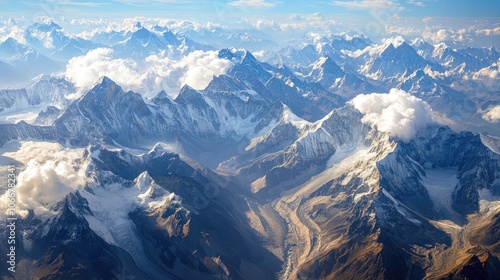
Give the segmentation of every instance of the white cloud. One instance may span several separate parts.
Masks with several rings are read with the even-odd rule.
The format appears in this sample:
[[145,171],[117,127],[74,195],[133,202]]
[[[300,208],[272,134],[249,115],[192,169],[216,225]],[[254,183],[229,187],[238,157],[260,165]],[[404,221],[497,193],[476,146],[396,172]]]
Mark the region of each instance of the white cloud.
[[[83,154],[83,149],[67,149],[56,143],[36,142],[21,142],[18,150],[13,152],[5,152],[4,155],[16,159],[24,164],[24,169],[18,174],[16,190],[17,196],[17,202],[16,207],[20,215],[26,215],[28,209],[33,209],[36,216],[45,216],[50,213],[50,208],[56,203],[64,199],[67,194],[77,189],[85,183],[85,170],[80,162]],[[0,199],[0,205],[6,203],[8,194],[6,192]]]
[[479,29],[475,31],[477,35],[489,36],[500,35],[500,27],[497,27],[493,28],[489,28]]
[[222,59],[218,57],[218,52],[214,51],[205,52],[201,51],[195,51],[182,58],[176,65],[185,69],[184,75],[180,78],[180,83],[189,85],[196,89],[204,89],[212,79],[214,75],[217,76],[224,74],[233,66],[232,62],[226,59]]
[[423,2],[419,1],[411,0],[406,1],[410,4],[417,6],[424,7],[425,5]]
[[422,17],[422,22],[426,24],[432,23],[431,22],[435,19],[432,17],[424,17],[423,19]]
[[385,29],[387,34],[400,34],[408,36],[416,36],[421,35],[421,30],[417,28],[407,26],[393,25],[391,26],[389,25],[385,27]]
[[80,88],[87,89],[91,88],[98,79],[103,76],[107,76],[119,84],[125,85],[130,87],[135,84],[138,76],[139,76],[137,63],[128,59],[118,59],[114,58],[114,50],[107,48],[100,48],[89,51],[87,54],[70,59],[67,65],[65,74],[66,78]]
[[427,24],[434,19],[431,18],[425,22],[427,26],[422,33],[422,37],[426,40],[435,44],[444,42],[453,44],[457,42],[471,44],[476,44],[486,40],[493,40],[487,37],[500,36],[500,27],[490,27],[492,28],[477,26],[469,26],[465,28],[456,29],[443,26],[431,26]]
[[488,109],[484,111],[480,111],[481,114],[483,119],[489,122],[495,123],[500,121],[500,105],[495,105],[497,106],[492,106],[488,108]]
[[499,64],[494,64],[489,67],[481,69],[473,75],[475,80],[479,80],[481,76],[482,77],[486,77],[493,80],[497,80],[500,72],[500,67],[497,65]]
[[58,5],[72,6],[83,7],[99,7],[107,5],[111,5],[111,3],[106,3],[90,2],[86,2],[68,1],[60,1],[59,0]]
[[495,63],[494,63],[487,67],[481,69],[476,72],[470,73],[466,73],[463,77],[464,80],[467,80],[472,79],[472,80],[480,82],[482,85],[492,89],[498,88],[499,84],[500,85],[499,81],[500,71],[500,59]]
[[263,61],[265,59],[266,55],[266,51],[264,50],[259,50],[261,51],[256,51],[252,53],[256,59]]
[[146,58],[146,62],[150,65],[147,71],[140,77],[141,83],[149,86],[150,90],[158,91],[158,89],[169,89],[176,92],[181,87],[186,84],[196,89],[204,89],[210,82],[214,75],[217,76],[224,74],[233,66],[232,62],[226,59],[218,57],[218,51],[194,51],[183,57],[178,61],[170,59],[162,54],[158,55],[152,55]]
[[194,51],[178,60],[174,60],[168,57],[165,52],[147,57],[143,62],[138,63],[128,59],[114,58],[114,50],[101,48],[90,51],[85,55],[73,58],[68,62],[65,74],[66,78],[72,82],[81,89],[86,90],[90,89],[99,78],[103,76],[109,77],[127,90],[133,90],[148,95],[157,93],[162,90],[175,94],[185,84],[197,89],[204,89],[212,79],[214,75],[218,76],[227,72],[234,65],[229,60],[218,57],[218,52],[214,51]]
[[366,94],[358,95],[349,102],[358,110],[364,114],[362,121],[376,127],[379,131],[388,132],[394,137],[408,142],[416,133],[420,129],[433,122],[431,107],[426,102],[407,93],[401,90],[393,89],[387,94]]
[[438,31],[432,36],[431,35],[431,40],[435,42],[442,42],[447,41],[451,39],[451,35],[449,31],[442,29]]
[[[302,31],[306,30],[310,31],[319,30],[331,31],[333,27],[339,25],[339,22],[330,18],[326,18],[320,13],[314,13],[310,14],[293,14],[287,17],[287,20],[283,21],[274,20],[256,17],[249,17],[240,20],[240,27],[246,28],[245,23],[259,30],[265,30],[265,31],[278,36],[285,36],[287,42],[290,39],[289,35],[296,35],[294,30],[298,30]],[[285,33],[280,34],[283,30]],[[291,33],[286,33],[286,32],[293,32]]]
[[234,7],[243,8],[271,8],[276,6],[276,3],[271,2],[264,0],[237,0],[229,3],[227,4]]
[[0,38],[0,42],[2,42],[8,39],[8,38],[12,38],[22,44],[27,44],[26,38],[25,35],[25,30],[17,26],[7,26],[5,30],[10,32],[1,37]]
[[352,9],[365,9],[369,10],[378,9],[386,9],[391,10],[395,8],[400,9],[402,9],[402,6],[400,4],[393,1],[387,0],[364,0],[360,1],[333,1],[334,5]]

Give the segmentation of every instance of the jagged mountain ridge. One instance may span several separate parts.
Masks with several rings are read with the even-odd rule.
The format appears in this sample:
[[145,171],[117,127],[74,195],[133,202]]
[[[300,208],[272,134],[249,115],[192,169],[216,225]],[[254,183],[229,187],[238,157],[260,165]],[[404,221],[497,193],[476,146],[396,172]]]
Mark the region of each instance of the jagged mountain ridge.
[[[274,54],[268,61],[275,65],[289,65],[301,78],[322,83],[324,87],[348,99],[352,98],[361,93],[386,92],[395,87],[407,90],[414,87],[410,92],[429,103],[434,110],[450,118],[455,128],[463,130],[471,130],[478,133],[486,132],[490,134],[498,134],[497,129],[483,119],[479,113],[484,103],[495,106],[497,102],[495,95],[491,92],[494,81],[487,78],[481,79],[477,73],[495,73],[498,52],[493,48],[478,48],[454,49],[444,44],[431,45],[422,39],[418,38],[409,43],[400,36],[384,39],[379,43],[369,43],[358,45],[349,45],[341,44],[335,46],[335,54],[322,47],[330,42],[334,45],[335,39],[317,38],[305,46],[288,47]],[[491,65],[492,69],[485,69],[484,65]],[[339,67],[345,72],[345,76],[339,71]],[[424,72],[426,77],[418,81]],[[338,67],[332,67],[333,61]]]
[[[441,219],[454,219],[459,216],[457,223],[465,228],[457,236],[473,231],[475,222],[491,224],[490,216],[477,217],[477,221],[464,222],[466,218],[451,210],[445,213],[438,211],[441,207],[452,208],[460,212],[477,211],[479,199],[478,192],[480,188],[489,188],[491,192],[496,192],[498,176],[499,157],[484,147],[470,154],[455,157],[457,146],[464,147],[470,143],[479,142],[479,138],[470,134],[456,135],[444,127],[431,127],[408,143],[395,142],[385,135],[367,135],[372,142],[364,141],[360,149],[354,149],[344,158],[299,184],[297,188],[284,193],[275,201],[277,210],[291,225],[290,243],[297,247],[289,250],[288,277],[293,278],[327,278],[332,277],[349,278],[366,277],[376,279],[402,278],[417,279],[450,273],[455,268],[438,248],[443,247],[444,251],[458,256],[471,257],[475,254],[471,248],[475,246],[487,252],[495,248],[486,242],[475,242],[468,245],[456,243],[457,233],[437,221]],[[453,176],[457,176],[458,185],[445,185],[448,189],[448,203],[436,198],[438,190],[429,189],[429,183],[436,184],[430,188],[438,188],[439,183],[430,178],[445,168],[452,168]],[[490,158],[483,161],[487,166],[473,164],[471,158],[486,156]],[[428,151],[424,147],[430,142],[444,144]],[[446,154],[453,155],[453,160],[447,161]],[[423,252],[434,255],[431,260]],[[491,257],[495,263],[498,257]],[[437,141],[436,137],[447,140]]]
[[[272,103],[275,111],[269,111],[269,105],[247,91],[235,91],[230,77],[219,77],[212,81],[233,89],[215,96],[215,91],[202,92],[185,87],[174,101],[163,92],[147,104],[139,94],[125,91],[108,78],[102,78],[93,89],[69,106],[51,127],[38,127],[20,123],[9,128],[19,133],[16,137],[54,140],[73,139],[73,144],[80,145],[90,142],[119,143],[137,148],[137,142],[123,139],[150,140],[144,147],[161,140],[169,142],[171,135],[179,136],[189,131],[208,142],[216,137],[227,136],[234,141],[241,137],[248,137],[241,155],[222,164],[222,170],[231,170],[245,190],[223,190],[230,196],[241,193],[230,199],[217,194],[218,200],[268,199],[281,217],[271,219],[275,223],[283,218],[293,228],[309,228],[309,235],[296,235],[290,230],[284,242],[289,245],[280,257],[273,255],[275,266],[270,266],[267,271],[279,270],[280,262],[291,268],[284,275],[288,277],[361,277],[358,268],[364,262],[364,274],[376,278],[399,277],[421,278],[435,265],[432,261],[419,266],[411,255],[400,248],[425,248],[424,244],[454,248],[451,243],[454,237],[435,223],[444,217],[459,223],[466,223],[462,213],[479,212],[479,193],[487,189],[494,195],[498,195],[498,186],[493,183],[498,179],[499,156],[483,146],[479,137],[468,133],[457,134],[444,127],[428,127],[408,143],[399,142],[361,122],[362,115],[349,105],[335,110],[317,122],[309,122],[295,115],[291,109],[281,103]],[[167,186],[168,194],[155,187],[138,196],[156,198],[172,193],[180,196],[185,204],[193,207],[190,213],[161,207],[148,214],[133,211],[127,224],[141,222],[144,227],[137,238],[149,240],[158,229],[154,224],[174,223],[166,229],[170,237],[182,235],[187,224],[196,228],[209,226],[195,209],[210,207],[212,198],[203,194],[204,187],[214,185],[176,157],[165,153],[158,147],[140,159],[126,153],[91,147],[86,152],[95,178],[90,188],[98,188],[93,192],[84,189],[75,194],[81,196],[77,205],[61,206],[60,216],[70,215],[62,220],[54,220],[54,226],[80,215],[90,224],[79,229],[86,238],[101,239],[122,249],[108,249],[113,267],[118,268],[129,262],[128,256],[136,249],[117,239],[105,239],[94,219],[88,220],[85,215],[99,215],[98,207],[90,211],[84,205],[96,195],[116,184],[126,187],[141,180],[149,182],[149,186]],[[154,276],[169,272],[182,278],[188,275],[224,275],[229,279],[247,278],[241,266],[221,261],[212,269],[179,268],[170,263],[186,249],[186,245],[172,245],[169,240],[162,251],[171,252],[169,257],[147,272]],[[427,173],[442,168],[456,168],[458,183],[449,194],[453,213],[438,211],[442,205],[436,205],[424,182]],[[224,104],[246,104],[228,116],[237,116],[236,125],[249,118],[258,106],[267,113],[255,118],[261,122],[251,122],[253,129],[240,131],[223,128],[220,111],[213,110]],[[222,204],[217,213],[225,213],[229,207],[236,207],[242,216],[234,221],[236,227],[247,227],[248,233],[236,240],[246,240],[252,229],[244,220],[245,210],[233,205]],[[181,260],[184,265],[201,260],[203,254]],[[150,252],[147,242],[142,249],[148,258],[157,259],[156,253]],[[69,267],[55,265],[54,269],[63,273],[75,273]],[[373,254],[358,258],[358,250],[371,250]],[[119,270],[127,275],[137,273],[134,267]],[[413,263],[413,269],[405,268],[397,259]],[[46,251],[53,259],[61,249],[56,248]],[[254,134],[257,128],[268,128],[261,136]],[[402,232],[394,230],[394,224],[404,225]],[[229,258],[248,258],[252,256],[236,254]],[[356,223],[352,221],[346,213],[355,213]],[[224,240],[231,240],[240,234],[235,232]],[[89,265],[84,273],[97,273]],[[345,226],[332,228],[333,220]],[[465,247],[455,249],[462,254],[467,255]],[[263,278],[271,277],[271,273],[262,271]],[[170,219],[162,216],[164,212],[174,215]],[[220,250],[232,245],[220,243]],[[212,232],[217,239],[226,235]],[[338,261],[341,255],[349,256],[346,260]],[[279,227],[266,229],[272,234]],[[161,159],[177,161],[174,165]],[[201,237],[192,237],[195,244]],[[256,262],[252,269],[263,265]],[[464,152],[457,155],[457,147]],[[50,263],[39,263],[43,268]],[[187,140],[193,134],[184,134]],[[489,248],[480,242],[480,248]],[[75,259],[87,257],[78,254]],[[262,247],[261,255],[268,250]],[[359,248],[359,242],[366,244]]]
[[[483,119],[481,114],[486,103],[489,107],[497,105],[494,89],[495,79],[488,79],[488,73],[495,73],[499,54],[494,48],[456,48],[443,44],[432,45],[419,38],[410,42],[400,37],[384,39],[377,44],[362,36],[332,35],[323,37],[313,33],[308,33],[281,50],[267,55],[265,59],[274,67],[291,70],[296,79],[295,84],[304,81],[311,83],[318,82],[324,89],[350,100],[359,93],[386,92],[391,88],[400,86],[404,79],[410,79],[420,71],[425,71],[437,86],[448,94],[461,95],[466,105],[458,108],[448,108],[434,100],[439,97],[439,91],[422,96],[437,111],[450,117],[455,127],[464,130],[471,130],[478,133],[498,134],[498,129]],[[165,26],[153,25],[144,26],[139,22],[119,30],[95,31],[84,39],[69,33],[63,28],[52,21],[34,24],[25,29],[21,37],[8,38],[1,44],[10,46],[5,51],[13,58],[25,57],[17,62],[2,59],[6,64],[0,63],[7,73],[18,73],[11,78],[4,80],[11,85],[19,85],[15,80],[22,76],[30,76],[62,70],[70,57],[83,54],[98,47],[113,48],[115,56],[127,59],[133,58],[141,65],[145,57],[162,53],[168,57],[177,59],[197,50],[213,50],[214,48],[197,42],[185,36],[189,30],[175,33]],[[328,67],[327,71],[317,71],[313,69],[325,57],[329,57],[346,75],[339,75],[338,71]],[[297,101],[298,105],[290,107],[300,115],[298,110],[304,105]],[[322,109],[326,114],[332,109],[331,104],[326,104]],[[217,29],[207,32],[213,35],[224,30]],[[31,69],[43,68],[42,72],[31,73]],[[338,103],[343,101],[330,99],[327,103]],[[300,93],[306,97],[311,90],[307,90]],[[323,100],[328,100],[328,94],[323,94]],[[57,57],[57,53],[64,53],[64,57]],[[323,116],[310,116],[318,120]],[[280,89],[287,92],[287,86]]]
[[[365,59],[399,59],[381,50],[380,56],[352,57],[334,48],[338,56],[330,61],[323,55],[312,61],[315,72],[309,67],[295,68],[281,62],[275,65],[260,62],[245,50],[222,49],[218,58],[225,58],[236,64],[225,75],[215,76],[205,90],[196,90],[186,85],[174,99],[163,91],[151,99],[124,89],[105,76],[89,91],[61,111],[48,109],[34,126],[23,122],[1,125],[0,142],[2,146],[10,141],[29,140],[58,142],[72,149],[87,147],[80,161],[89,165],[86,184],[52,208],[57,215],[45,221],[33,213],[21,221],[28,232],[21,253],[30,257],[22,262],[26,274],[33,270],[36,277],[81,277],[114,278],[139,277],[160,279],[164,277],[222,279],[368,278],[453,279],[466,275],[471,268],[479,275],[491,276],[498,273],[498,223],[499,157],[482,144],[480,136],[433,125],[422,129],[412,140],[405,142],[364,122],[363,115],[335,94],[341,89],[320,83],[331,73],[335,79],[349,76],[379,87],[382,83],[364,78],[352,66],[338,62],[342,58],[356,64]],[[412,71],[397,74],[398,78],[385,77],[394,85],[428,101],[434,107],[446,112],[475,111],[467,95],[446,85],[447,79],[433,73],[426,58],[425,65],[404,42],[400,51],[408,51],[403,60]],[[337,46],[354,52],[368,46],[362,43]],[[86,253],[77,253],[87,242],[92,244]],[[491,55],[487,52],[474,54],[479,60]],[[144,43],[157,41],[144,30],[146,34]],[[88,261],[98,255],[102,258],[97,262]],[[296,71],[311,74],[308,79]],[[215,175],[209,167],[226,178]],[[145,267],[144,260],[153,264]]]
[[[241,221],[243,215],[236,206],[242,198],[236,197],[223,186],[217,185],[221,182],[204,176],[179,159],[178,155],[167,153],[159,146],[141,156],[131,155],[124,151],[115,151],[91,145],[84,151],[83,158],[87,166],[87,182],[84,188],[70,194],[52,209],[58,213],[52,218],[40,221],[31,213],[22,223],[22,229],[28,233],[18,240],[23,244],[34,244],[22,252],[24,263],[19,266],[18,271],[40,277],[52,277],[54,270],[64,278],[68,276],[86,278],[90,277],[107,278],[138,277],[142,279],[159,279],[163,277],[182,279],[189,277],[208,279],[247,279],[251,274],[273,275],[273,269],[279,269],[274,256],[265,250],[249,227]],[[111,204],[109,195],[120,198]],[[124,207],[130,207],[130,212],[121,212]],[[231,215],[226,211],[232,208]],[[91,258],[98,258],[92,263]],[[74,266],[80,262],[79,268]]]
[[[242,52],[235,50],[222,50],[219,56],[234,60],[238,64],[226,75],[215,77],[205,89],[200,91],[187,86],[183,87],[176,98],[172,98],[163,92],[146,102],[138,93],[126,92],[107,77],[102,78],[93,88],[59,114],[52,127],[44,130],[54,131],[48,135],[58,135],[57,139],[66,139],[77,145],[84,145],[94,140],[103,140],[109,143],[115,141],[124,145],[142,147],[153,144],[157,141],[180,142],[191,154],[196,154],[211,147],[219,150],[225,146],[234,149],[238,145],[227,145],[223,143],[247,141],[254,136],[265,132],[268,127],[278,122],[285,105],[300,113],[303,118],[316,119],[323,117],[326,112],[343,104],[343,99],[325,90],[318,84],[310,84],[296,80],[292,74],[259,62],[248,52]],[[253,75],[249,75],[247,71],[255,71]],[[293,85],[292,79],[299,84]],[[34,126],[32,130],[41,130]]]

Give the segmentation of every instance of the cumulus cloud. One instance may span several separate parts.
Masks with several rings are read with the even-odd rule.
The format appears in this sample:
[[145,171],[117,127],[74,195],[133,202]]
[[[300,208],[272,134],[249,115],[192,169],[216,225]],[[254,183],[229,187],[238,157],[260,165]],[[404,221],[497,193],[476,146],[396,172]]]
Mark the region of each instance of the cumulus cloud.
[[430,35],[426,34],[425,35],[424,37],[426,37],[432,41],[436,43],[443,42],[451,40],[452,36],[451,32],[447,30],[443,29],[441,29],[436,32],[430,32]]
[[421,30],[418,28],[401,26],[399,25],[387,25],[385,28],[387,34],[403,34],[407,36],[409,35],[412,36],[417,36],[421,35]]
[[140,83],[150,88],[150,91],[158,92],[158,89],[169,89],[176,92],[181,87],[186,84],[196,89],[204,89],[210,82],[214,75],[217,76],[224,74],[233,66],[232,62],[224,58],[218,58],[218,51],[194,51],[183,57],[179,60],[174,60],[163,54],[156,55],[152,55],[146,58],[148,69],[139,77]]
[[114,50],[107,48],[100,48],[89,51],[86,55],[75,57],[70,59],[66,67],[65,77],[72,82],[78,87],[88,89],[102,76],[106,76],[120,84],[131,86],[136,84],[137,77],[139,76],[137,64],[133,61],[128,59],[122,59],[114,58]]
[[227,4],[234,7],[243,8],[250,8],[248,7],[255,8],[271,8],[276,6],[276,3],[271,2],[264,0],[237,0],[229,3]]
[[13,19],[9,19],[8,21],[1,23],[0,24],[0,42],[4,42],[5,41],[9,38],[13,38],[14,39],[18,42],[22,44],[27,45],[28,43],[26,37],[25,29],[16,25],[15,21],[10,21]]
[[175,94],[184,84],[186,84],[196,89],[204,89],[212,79],[214,75],[217,76],[224,74],[233,66],[232,62],[224,58],[219,58],[217,51],[194,51],[178,60],[171,59],[165,52],[147,57],[144,61],[138,63],[129,59],[115,58],[113,49],[99,48],[90,51],[85,55],[73,58],[68,62],[65,73],[66,78],[80,88],[86,90],[90,89],[101,76],[106,76],[113,80],[126,89],[148,94],[154,94],[162,90]]
[[[282,40],[288,40],[289,36],[293,36],[297,30],[303,31],[306,29],[309,31],[321,31],[330,30],[341,23],[332,19],[326,18],[320,13],[312,13],[310,14],[293,14],[288,17],[288,20],[282,21],[273,20],[255,17],[250,17],[242,19],[237,23],[243,28],[247,28],[247,24],[259,30],[264,30],[277,36],[285,36]],[[276,31],[289,32],[291,33],[272,33]]]
[[488,109],[484,111],[480,111],[481,114],[483,119],[489,122],[496,123],[500,121],[500,105],[495,105],[497,106],[492,106],[488,108]]
[[[24,169],[17,175],[17,188],[16,186],[17,200],[16,207],[19,213],[24,216],[28,213],[28,209],[32,209],[37,216],[45,216],[50,213],[50,208],[56,203],[62,200],[69,193],[77,189],[85,183],[85,174],[84,169],[79,161],[82,157],[83,149],[67,149],[56,143],[30,142],[23,142],[18,150],[14,152],[7,152],[5,155],[16,159],[24,164]],[[6,202],[9,194],[6,192],[0,199],[2,204]]]
[[481,78],[488,78],[495,81],[498,81],[498,77],[500,72],[500,60],[499,60],[495,63],[494,63],[488,67],[483,68],[478,71],[473,75],[473,79],[477,80],[481,80]]
[[425,5],[423,2],[419,1],[411,0],[406,1],[409,3],[407,4],[411,4],[417,6],[424,7]]
[[261,51],[256,51],[252,53],[256,59],[263,61],[265,60],[266,55],[266,51],[264,50],[259,50]]
[[[422,33],[422,37],[426,40],[435,43],[466,43],[476,45],[481,45],[490,46],[489,40],[494,40],[496,36],[500,36],[500,27],[496,27],[492,28],[477,26],[471,26],[464,28],[456,29],[444,26],[438,27],[429,25]],[[426,25],[428,24],[426,21]]]
[[180,78],[180,83],[189,85],[196,89],[204,89],[212,79],[214,75],[218,76],[227,72],[229,68],[233,65],[232,62],[226,59],[222,59],[218,57],[218,52],[214,51],[205,52],[201,51],[195,51],[182,58],[175,66],[185,69],[184,75]]
[[493,28],[487,28],[475,30],[476,34],[480,35],[489,36],[500,35],[500,27],[497,27]]
[[352,9],[366,9],[370,10],[375,9],[382,9],[393,10],[391,9],[401,10],[402,8],[401,4],[399,4],[396,0],[396,2],[388,0],[364,0],[360,1],[333,1],[333,5],[344,7]]
[[409,141],[416,133],[420,129],[433,122],[431,107],[426,102],[407,93],[401,90],[393,89],[387,94],[363,94],[357,96],[349,102],[355,108],[364,114],[362,121],[376,127],[379,131],[388,132],[394,137],[404,141]]
[[423,19],[422,17],[422,22],[426,24],[432,23],[431,22],[435,19],[432,17],[424,17]]

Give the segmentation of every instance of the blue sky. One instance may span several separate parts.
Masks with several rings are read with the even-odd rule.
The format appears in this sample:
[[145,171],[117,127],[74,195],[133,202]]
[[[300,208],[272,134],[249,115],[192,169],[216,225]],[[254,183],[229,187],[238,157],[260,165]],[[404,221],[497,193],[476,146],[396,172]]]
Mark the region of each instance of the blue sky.
[[290,14],[322,13],[326,17],[336,17],[357,16],[361,17],[372,16],[374,12],[381,11],[397,14],[401,17],[415,18],[422,17],[472,18],[499,17],[500,11],[500,1],[496,0],[400,0],[359,0],[355,1],[335,0],[300,1],[283,0],[279,1],[265,0],[226,0],[204,1],[156,0],[109,0],[105,1],[89,0],[21,0],[15,1],[0,0],[0,11],[5,16],[36,16],[45,15],[51,17],[110,17],[114,18],[139,16],[154,17],[174,17],[178,18],[210,20],[218,19],[223,21],[226,16],[242,17],[253,16],[268,18]]

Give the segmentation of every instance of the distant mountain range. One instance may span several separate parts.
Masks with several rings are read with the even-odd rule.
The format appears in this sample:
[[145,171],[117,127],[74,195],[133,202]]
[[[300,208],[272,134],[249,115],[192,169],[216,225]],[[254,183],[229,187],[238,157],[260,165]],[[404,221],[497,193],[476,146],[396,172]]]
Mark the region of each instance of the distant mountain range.
[[[491,279],[500,274],[500,129],[495,111],[499,104],[497,71],[500,55],[494,48],[453,49],[443,44],[432,45],[419,38],[410,42],[398,36],[374,43],[367,38],[337,35],[311,39],[310,33],[278,51],[269,51],[264,58],[232,45],[243,39],[267,49],[275,46],[271,40],[262,40],[245,33],[207,32],[196,30],[176,34],[163,26],[146,27],[139,23],[126,30],[97,31],[86,39],[70,35],[54,22],[33,24],[23,32],[24,43],[12,37],[0,43],[0,71],[24,81],[38,74],[24,88],[0,90],[0,159],[2,176],[6,174],[4,166],[17,165],[17,197],[16,273],[3,276],[7,279]],[[89,89],[77,87],[63,73],[68,61],[85,55],[97,48],[111,49],[119,66],[131,65],[152,73],[160,68],[140,68],[157,55],[159,63],[177,63],[191,54],[215,51],[216,59],[201,55],[191,73],[197,78],[206,76],[206,69],[197,66],[224,61],[227,68],[222,74],[213,76],[205,88],[195,88],[184,73],[154,76],[187,81],[178,92],[160,91],[150,97],[144,94],[153,86],[139,83],[144,92],[136,92],[104,75]],[[7,271],[7,247],[0,245],[0,270]]]

